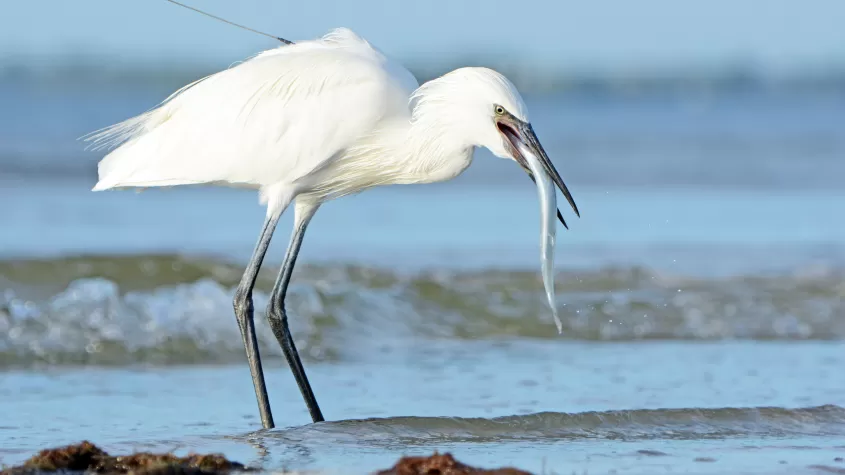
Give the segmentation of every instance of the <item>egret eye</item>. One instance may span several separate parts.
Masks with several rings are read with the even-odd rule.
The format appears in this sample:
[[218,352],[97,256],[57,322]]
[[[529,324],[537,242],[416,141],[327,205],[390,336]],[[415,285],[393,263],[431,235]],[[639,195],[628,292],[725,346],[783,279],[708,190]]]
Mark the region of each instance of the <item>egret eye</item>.
[[495,110],[496,115],[503,115],[505,111],[503,107],[501,106],[497,106],[496,105]]

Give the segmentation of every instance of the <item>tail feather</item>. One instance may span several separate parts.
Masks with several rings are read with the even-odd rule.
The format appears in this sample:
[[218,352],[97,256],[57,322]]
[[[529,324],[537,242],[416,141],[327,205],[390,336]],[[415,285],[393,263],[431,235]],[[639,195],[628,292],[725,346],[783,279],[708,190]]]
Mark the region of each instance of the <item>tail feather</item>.
[[94,151],[105,150],[112,150],[136,137],[142,135],[147,129],[148,121],[155,111],[151,111],[93,132],[87,135],[82,137],[86,142],[92,143],[85,149]]
[[206,76],[186,85],[173,93],[157,105],[142,114],[89,133],[79,138],[84,141],[92,143],[85,150],[113,150],[121,145],[150,131],[168,119],[170,115],[164,107],[185,91],[212,76]]

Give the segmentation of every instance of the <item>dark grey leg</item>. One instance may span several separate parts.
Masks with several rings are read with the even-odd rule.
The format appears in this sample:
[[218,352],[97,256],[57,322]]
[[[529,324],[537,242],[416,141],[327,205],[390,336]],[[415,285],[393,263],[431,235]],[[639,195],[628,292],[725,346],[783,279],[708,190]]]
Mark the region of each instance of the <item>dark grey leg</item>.
[[285,258],[284,262],[274,286],[270,299],[267,312],[268,321],[275,336],[281,346],[314,422],[319,422],[324,420],[308,380],[290,332],[284,302],[288,286],[302,242],[306,228],[316,210],[316,206],[300,208],[298,205],[295,227]]
[[266,220],[256,247],[235,294],[234,301],[234,309],[246,352],[260,413],[262,424],[265,429],[273,428],[274,424],[268,398],[254,326],[252,293],[259,269],[262,263],[274,231],[280,216],[278,215]]

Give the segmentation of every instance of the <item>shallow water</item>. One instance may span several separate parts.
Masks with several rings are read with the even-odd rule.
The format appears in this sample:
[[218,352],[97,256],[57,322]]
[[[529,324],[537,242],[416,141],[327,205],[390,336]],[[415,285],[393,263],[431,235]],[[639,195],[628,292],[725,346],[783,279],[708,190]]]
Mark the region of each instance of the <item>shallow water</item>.
[[292,219],[284,216],[256,291],[256,322],[278,429],[263,433],[231,305],[232,293],[256,239],[264,213],[253,192],[206,188],[93,193],[95,154],[84,154],[74,138],[154,105],[164,91],[46,91],[28,86],[1,84],[0,97],[24,113],[0,115],[0,403],[0,463],[16,464],[40,448],[87,439],[115,452],[141,449],[214,451],[270,469],[289,468],[359,474],[392,465],[399,455],[450,451],[466,463],[560,473],[816,473],[844,468],[845,406],[845,225],[839,217],[845,206],[845,131],[840,124],[845,108],[842,97],[744,95],[690,98],[530,97],[533,126],[575,196],[583,219],[566,216],[572,231],[558,230],[556,297],[565,333],[558,335],[544,298],[538,255],[539,218],[534,186],[516,166],[480,152],[473,167],[453,184],[375,190],[324,205],[310,227],[288,299],[292,330],[328,422],[313,426],[262,314]]
[[[651,473],[655,469],[699,473],[797,473],[813,464],[830,464],[845,451],[845,408],[829,403],[845,400],[845,378],[841,377],[845,348],[841,342],[702,342],[600,343],[502,340],[466,342],[412,339],[402,345],[349,361],[307,365],[315,391],[330,422],[307,426],[308,415],[286,366],[273,364],[267,369],[269,390],[279,428],[267,433],[253,432],[259,424],[246,365],[150,367],[103,369],[55,368],[32,372],[11,371],[2,375],[4,463],[15,463],[43,446],[89,438],[105,445],[106,450],[219,450],[238,460],[271,468],[316,469],[339,473],[359,473],[390,466],[399,455],[451,451],[468,463],[487,465],[513,464],[539,473],[544,465],[558,473],[607,473]],[[700,457],[713,458],[715,462],[695,462]]]

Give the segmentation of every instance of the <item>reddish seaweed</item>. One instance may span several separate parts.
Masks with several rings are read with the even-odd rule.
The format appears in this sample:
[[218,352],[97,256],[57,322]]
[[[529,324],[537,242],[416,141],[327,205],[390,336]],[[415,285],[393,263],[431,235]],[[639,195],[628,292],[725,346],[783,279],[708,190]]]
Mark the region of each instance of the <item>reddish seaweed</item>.
[[43,450],[19,466],[8,468],[0,471],[0,475],[20,475],[55,472],[80,472],[104,474],[162,475],[171,474],[208,475],[227,474],[234,471],[245,471],[249,470],[240,463],[231,461],[219,454],[202,455],[193,453],[180,457],[170,453],[158,454],[143,452],[119,456],[112,456],[87,440],[81,443],[57,448]]
[[483,469],[469,466],[457,461],[450,453],[440,454],[436,453],[430,456],[403,457],[392,468],[375,473],[378,475],[532,475],[532,473],[509,467],[493,469]]
[[[160,454],[141,452],[128,455],[112,456],[87,440],[78,444],[43,450],[20,465],[0,470],[0,475],[29,475],[51,473],[66,473],[70,472],[109,475],[123,474],[140,475],[220,475],[240,471],[256,471],[237,462],[231,461],[219,454],[202,455],[193,453],[183,457],[168,453]],[[509,467],[493,469],[481,469],[458,462],[450,453],[441,454],[435,453],[430,456],[403,457],[390,469],[379,471],[374,475],[533,475],[528,472]]]

